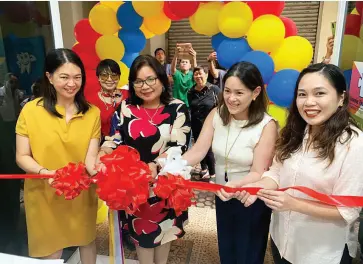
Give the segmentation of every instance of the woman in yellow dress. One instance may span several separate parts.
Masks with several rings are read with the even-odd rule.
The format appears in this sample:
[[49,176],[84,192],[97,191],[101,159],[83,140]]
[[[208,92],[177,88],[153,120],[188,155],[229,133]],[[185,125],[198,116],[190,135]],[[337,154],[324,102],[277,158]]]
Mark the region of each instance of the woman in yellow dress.
[[[57,49],[50,52],[46,55],[43,91],[43,97],[32,101],[25,105],[19,117],[16,128],[16,157],[17,163],[26,173],[52,175],[56,170],[65,166],[70,162],[85,162],[90,175],[94,174],[94,167],[98,151],[100,138],[100,112],[98,108],[89,104],[84,97],[84,90],[86,78],[83,64],[80,59],[73,51],[66,49]],[[34,257],[40,257],[50,259],[56,259],[61,257],[63,248],[79,245],[82,264],[96,264],[96,259],[95,237],[96,227],[97,202],[94,185],[87,191],[83,191],[79,196],[72,200],[65,200],[63,196],[57,196],[54,190],[46,179],[26,179],[25,184],[24,199],[28,234],[29,256]]]

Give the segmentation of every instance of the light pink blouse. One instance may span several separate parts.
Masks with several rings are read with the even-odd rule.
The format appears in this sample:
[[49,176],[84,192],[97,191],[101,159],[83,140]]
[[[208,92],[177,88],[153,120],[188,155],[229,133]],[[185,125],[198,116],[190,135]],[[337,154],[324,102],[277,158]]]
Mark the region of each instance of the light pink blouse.
[[[358,244],[356,235],[353,229],[353,225],[358,218],[361,208],[351,208],[337,207],[340,213],[344,219],[335,221],[315,217],[292,211],[280,212],[273,212],[270,230],[272,238],[277,246],[281,256],[290,262],[296,264],[339,264],[346,244],[352,257],[356,254]],[[332,164],[327,167],[328,162],[317,158],[313,151],[306,151],[306,145],[308,137],[307,132],[304,139],[302,149],[294,154],[282,163],[274,161],[269,171],[265,172],[262,177],[269,177],[275,181],[280,188],[291,186],[305,186],[326,194],[343,195],[363,196],[363,133],[356,129],[358,136],[354,135],[349,142],[342,144],[338,142],[335,148],[335,158]],[[294,190],[286,191],[294,197],[314,200],[306,195]]]

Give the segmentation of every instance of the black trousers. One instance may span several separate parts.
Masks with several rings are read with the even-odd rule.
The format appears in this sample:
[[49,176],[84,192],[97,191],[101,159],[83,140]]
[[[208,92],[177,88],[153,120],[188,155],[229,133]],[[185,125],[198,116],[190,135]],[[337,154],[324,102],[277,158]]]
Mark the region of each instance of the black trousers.
[[[276,246],[276,245],[272,239],[271,237],[271,248],[274,261],[275,264],[293,264],[283,258],[281,258],[280,254]],[[352,262],[352,258],[349,254],[348,248],[346,244],[345,246],[342,258],[340,264],[351,264]]]
[[271,215],[271,211],[261,200],[257,200],[251,207],[245,207],[240,201],[235,199],[225,202],[216,197],[216,211],[217,225],[218,243],[220,259],[220,264],[263,264],[267,244],[270,220]]
[[[202,170],[204,170],[208,169],[210,175],[214,175],[215,173],[215,160],[214,155],[212,151],[212,148],[210,148],[207,153],[204,159],[200,162]],[[199,122],[192,122],[191,125],[193,135],[195,142],[196,142],[200,134],[203,124]]]

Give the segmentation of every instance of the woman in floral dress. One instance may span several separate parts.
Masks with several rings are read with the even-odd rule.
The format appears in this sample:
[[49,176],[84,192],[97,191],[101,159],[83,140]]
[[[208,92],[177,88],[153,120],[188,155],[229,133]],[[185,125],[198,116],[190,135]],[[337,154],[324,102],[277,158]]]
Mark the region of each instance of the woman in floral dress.
[[[158,165],[156,159],[171,148],[177,147],[185,151],[190,138],[190,122],[187,107],[182,101],[172,98],[167,75],[160,63],[154,58],[148,55],[137,57],[130,68],[129,83],[129,98],[123,102],[113,116],[111,128],[111,136],[107,138],[101,149],[100,157],[105,153],[109,153],[119,145],[123,144],[133,147],[139,151],[141,160],[148,164],[155,178]],[[166,264],[170,248],[170,242],[184,236],[183,224],[187,219],[187,212],[183,212],[180,216],[176,217],[174,209],[165,209],[166,202],[153,194],[150,186],[150,196],[147,203],[141,206],[135,214],[127,216],[125,222],[135,243],[138,257],[140,264]]]

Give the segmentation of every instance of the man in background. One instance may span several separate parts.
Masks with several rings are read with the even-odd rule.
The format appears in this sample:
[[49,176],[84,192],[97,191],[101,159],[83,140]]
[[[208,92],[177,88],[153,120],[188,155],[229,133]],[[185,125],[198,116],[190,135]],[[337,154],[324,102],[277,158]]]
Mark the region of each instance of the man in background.
[[154,55],[155,57],[160,63],[164,68],[168,77],[170,85],[171,86],[173,86],[173,78],[171,72],[171,64],[167,64],[166,61],[166,57],[165,50],[162,48],[158,48],[154,51]]

